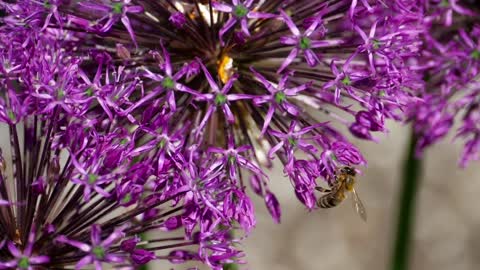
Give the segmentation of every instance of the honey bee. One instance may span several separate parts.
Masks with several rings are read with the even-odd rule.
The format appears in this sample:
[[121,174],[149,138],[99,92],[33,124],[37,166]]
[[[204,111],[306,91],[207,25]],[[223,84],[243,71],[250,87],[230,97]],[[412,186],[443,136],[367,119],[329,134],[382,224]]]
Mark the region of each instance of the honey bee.
[[22,245],[22,242],[20,232],[17,228],[15,231],[15,236],[13,240],[13,242],[19,245]]
[[220,78],[223,83],[226,83],[233,75],[235,70],[233,66],[233,59],[227,55],[225,54],[217,61],[218,67],[218,71],[217,69]]
[[327,194],[323,195],[317,202],[317,205],[321,208],[331,208],[339,205],[343,201],[345,200],[347,192],[351,192],[353,200],[352,200],[354,209],[365,222],[367,218],[366,210],[355,189],[354,188],[356,172],[354,168],[347,166],[340,168],[335,175],[335,180],[333,184],[329,184],[330,189],[326,189],[321,187],[316,187],[316,189]]

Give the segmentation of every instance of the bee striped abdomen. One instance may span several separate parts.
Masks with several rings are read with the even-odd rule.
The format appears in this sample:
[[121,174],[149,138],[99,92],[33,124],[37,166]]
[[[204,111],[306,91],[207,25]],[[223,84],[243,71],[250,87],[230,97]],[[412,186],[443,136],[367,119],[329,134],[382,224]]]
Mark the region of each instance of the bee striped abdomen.
[[339,205],[342,200],[339,197],[337,193],[329,193],[331,194],[327,194],[319,198],[317,205],[321,208],[331,208],[336,206]]

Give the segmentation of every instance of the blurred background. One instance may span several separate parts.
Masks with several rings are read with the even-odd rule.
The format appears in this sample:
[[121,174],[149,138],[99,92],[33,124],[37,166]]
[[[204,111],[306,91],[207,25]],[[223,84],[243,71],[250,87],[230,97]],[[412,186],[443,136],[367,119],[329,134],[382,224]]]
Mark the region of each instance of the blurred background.
[[[357,140],[356,143],[364,154],[369,163],[367,168],[362,168],[365,174],[358,177],[357,190],[367,209],[368,220],[365,224],[354,211],[350,198],[338,207],[332,209],[309,212],[297,201],[289,182],[280,170],[270,172],[271,180],[270,186],[280,200],[282,208],[282,224],[275,225],[264,206],[263,200],[254,196],[257,215],[257,226],[243,245],[249,264],[241,269],[310,270],[332,269],[339,270],[383,270],[389,268],[397,217],[397,207],[401,185],[401,170],[409,138],[409,127],[393,123],[389,124],[390,133],[384,136],[376,135],[380,139],[378,144]],[[416,221],[411,254],[411,270],[473,270],[480,269],[480,212],[478,208],[480,196],[480,171],[477,163],[471,163],[469,167],[463,170],[456,166],[462,145],[453,141],[451,136],[426,151],[424,158],[423,176],[416,208]],[[148,269],[171,269],[171,264],[160,265],[156,264]],[[187,269],[187,266],[178,266],[174,269]]]
[[[368,167],[364,169],[364,175],[358,176],[357,190],[367,209],[368,220],[365,224],[355,212],[350,201],[346,201],[337,208],[309,212],[298,202],[293,193],[288,180],[284,178],[281,171],[272,171],[271,186],[282,204],[282,224],[274,225],[261,200],[256,200],[258,226],[244,245],[249,263],[249,269],[303,270],[334,269],[376,270],[388,269],[391,256],[397,217],[397,208],[401,186],[401,170],[409,138],[409,127],[391,123],[389,127],[390,133],[385,136],[381,136],[378,144],[357,140],[357,144],[368,161]],[[425,152],[424,159],[423,183],[421,183],[417,205],[415,231],[411,256],[411,269],[460,270],[469,270],[480,269],[480,213],[478,209],[480,194],[480,171],[477,163],[471,163],[469,167],[463,170],[456,165],[461,149],[461,144],[453,142],[451,136]]]

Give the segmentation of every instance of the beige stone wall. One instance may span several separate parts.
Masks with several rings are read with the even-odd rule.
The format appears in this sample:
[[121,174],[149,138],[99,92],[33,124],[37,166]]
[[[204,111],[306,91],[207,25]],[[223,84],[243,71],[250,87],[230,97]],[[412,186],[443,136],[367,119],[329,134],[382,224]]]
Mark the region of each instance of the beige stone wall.
[[[358,144],[369,163],[363,176],[359,176],[358,191],[367,208],[368,214],[368,223],[363,223],[353,210],[350,201],[334,209],[309,213],[296,200],[287,181],[283,180],[280,172],[276,172],[272,178],[272,185],[282,201],[283,220],[281,225],[273,225],[265,210],[261,208],[261,202],[257,202],[258,216],[258,226],[246,243],[245,249],[249,258],[250,269],[268,269],[285,270],[289,269],[308,270],[328,269],[375,270],[387,269],[390,256],[400,184],[399,177],[405,147],[408,140],[409,128],[398,125],[389,125],[390,133],[382,138],[379,144],[358,141]],[[480,168],[478,163],[473,163],[465,170],[458,169],[457,160],[461,147],[458,143],[452,144],[450,138],[428,151],[425,156],[425,172],[418,207],[411,270],[469,270],[480,269],[480,209],[478,208],[480,195]]]

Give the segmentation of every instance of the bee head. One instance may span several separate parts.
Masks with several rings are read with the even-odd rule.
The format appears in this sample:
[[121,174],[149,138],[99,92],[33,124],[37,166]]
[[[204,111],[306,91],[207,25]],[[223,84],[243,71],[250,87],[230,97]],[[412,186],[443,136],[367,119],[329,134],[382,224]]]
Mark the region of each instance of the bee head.
[[353,167],[345,166],[347,167],[343,167],[341,170],[342,173],[350,176],[355,176],[356,174],[356,172],[354,168]]

